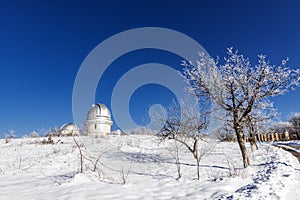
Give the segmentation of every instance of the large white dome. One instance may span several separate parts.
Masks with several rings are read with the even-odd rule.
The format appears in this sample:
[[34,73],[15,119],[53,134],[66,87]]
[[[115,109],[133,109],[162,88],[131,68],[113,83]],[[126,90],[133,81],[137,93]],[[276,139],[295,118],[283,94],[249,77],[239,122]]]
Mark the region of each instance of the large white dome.
[[110,134],[111,130],[112,121],[111,120],[110,112],[107,107],[103,104],[96,104],[92,106],[89,111],[85,123],[87,127],[87,131],[88,135],[96,136],[101,135],[105,135]]
[[88,113],[87,120],[97,119],[98,118],[102,118],[104,117],[110,119],[110,112],[106,106],[107,105],[101,104],[96,104],[94,105],[93,105],[91,109],[90,109]]

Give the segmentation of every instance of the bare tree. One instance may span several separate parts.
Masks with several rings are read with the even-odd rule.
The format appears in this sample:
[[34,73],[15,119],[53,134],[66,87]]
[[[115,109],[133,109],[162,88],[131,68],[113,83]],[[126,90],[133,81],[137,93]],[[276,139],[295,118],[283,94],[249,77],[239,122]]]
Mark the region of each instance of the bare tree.
[[[207,149],[199,149],[199,143],[203,135],[204,131],[207,127],[209,123],[208,119],[210,112],[206,110],[202,109],[199,117],[199,112],[196,111],[199,110],[199,105],[188,105],[184,102],[180,104],[181,108],[180,109],[178,105],[174,104],[169,108],[168,113],[168,118],[166,119],[160,135],[163,140],[168,139],[174,140],[188,149],[190,153],[192,153],[193,157],[196,161],[197,171],[197,179],[200,180],[200,162],[203,157],[208,151]],[[177,167],[181,166],[177,163]],[[179,162],[179,160],[175,161]]]
[[245,132],[248,132],[249,141],[251,146],[252,151],[257,150],[258,148],[256,141],[257,143],[257,135],[264,132],[267,132],[269,128],[267,124],[270,124],[272,119],[277,118],[278,114],[277,110],[273,107],[273,103],[267,100],[265,100],[265,101],[254,104],[252,111],[247,117],[245,121]]
[[280,121],[280,122],[273,123],[271,127],[270,126],[269,131],[276,133],[283,133],[287,131],[290,131],[292,128],[292,124],[289,122],[284,122]]
[[120,174],[121,185],[122,183],[123,185],[128,183],[129,182],[128,177],[131,171],[132,163],[131,161],[129,168],[128,166],[127,170],[124,169],[122,165],[121,167]]
[[206,94],[210,97],[212,101],[219,105],[232,119],[232,126],[235,132],[240,149],[242,154],[243,162],[245,168],[250,165],[250,161],[247,149],[245,143],[245,137],[243,127],[255,105],[261,103],[269,97],[283,94],[298,87],[300,78],[300,71],[298,70],[289,69],[286,65],[288,59],[282,61],[282,64],[278,66],[270,65],[265,55],[258,55],[258,64],[254,65],[251,65],[249,59],[245,58],[236,51],[234,52],[232,48],[229,48],[227,57],[224,64],[220,64],[216,61],[203,53],[200,53],[200,57],[195,66],[190,62],[184,62],[185,68],[184,72],[182,74],[190,84],[193,90],[198,94]]
[[73,139],[76,146],[79,152],[80,160],[80,173],[83,173],[83,159],[84,157],[82,149],[82,144],[79,144],[76,140],[74,136],[73,135]]
[[5,142],[8,143],[9,143],[11,139],[15,138],[16,137],[15,134],[15,130],[11,129],[9,129],[7,135],[6,133]]
[[83,156],[83,158],[89,161],[90,161],[90,162],[92,166],[91,167],[91,171],[93,172],[97,172],[98,170],[98,175],[100,171],[97,169],[99,168],[98,164],[101,164],[101,159],[103,155],[109,151],[110,150],[105,149],[107,150],[105,150],[101,152],[97,155],[96,156],[91,153],[93,152],[91,152],[88,154]]
[[175,161],[176,166],[177,170],[178,178],[176,179],[180,179],[182,177],[181,170],[181,163],[180,159],[181,155],[180,151],[183,145],[176,140],[173,140],[173,144],[171,144],[171,146],[170,153],[173,158]]
[[291,126],[289,130],[290,134],[295,135],[299,140],[300,138],[300,113],[295,113],[289,118],[288,122],[289,122]]
[[213,134],[215,134],[215,137],[221,141],[234,142],[236,141],[236,136],[232,127],[231,127],[229,122],[227,121],[223,121],[223,126],[218,127],[218,128],[213,131]]

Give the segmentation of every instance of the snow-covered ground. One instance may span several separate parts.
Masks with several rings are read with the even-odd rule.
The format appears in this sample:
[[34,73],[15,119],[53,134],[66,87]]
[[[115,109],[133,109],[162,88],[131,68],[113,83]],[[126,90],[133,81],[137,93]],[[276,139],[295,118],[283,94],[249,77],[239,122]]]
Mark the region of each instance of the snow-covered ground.
[[252,166],[243,170],[240,152],[237,143],[217,142],[210,140],[201,142],[202,150],[208,153],[201,161],[201,181],[196,180],[196,169],[195,162],[191,154],[183,148],[181,155],[182,178],[178,180],[176,167],[172,154],[172,142],[159,143],[157,138],[153,136],[133,135],[135,136],[111,136],[103,138],[76,137],[84,155],[83,162],[83,173],[79,173],[80,167],[80,160],[79,151],[72,138],[53,138],[56,144],[41,144],[42,138],[33,138],[13,139],[7,144],[4,139],[0,140],[0,199],[125,199],[290,199],[300,199],[300,166],[297,159],[289,153],[283,150],[267,144],[259,144],[259,150],[251,154]]

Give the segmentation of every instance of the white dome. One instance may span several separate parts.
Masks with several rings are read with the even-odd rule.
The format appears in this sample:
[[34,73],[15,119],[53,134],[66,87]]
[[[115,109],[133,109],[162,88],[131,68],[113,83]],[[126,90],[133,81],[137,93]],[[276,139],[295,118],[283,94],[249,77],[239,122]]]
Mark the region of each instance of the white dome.
[[94,105],[93,105],[91,109],[90,109],[88,113],[87,120],[90,120],[100,118],[104,118],[102,117],[110,119],[110,112],[106,106],[107,105],[101,104],[96,104]]
[[59,131],[62,136],[66,136],[79,135],[79,131],[78,127],[74,124],[70,123],[66,123],[68,124],[65,124],[61,126]]
[[71,123],[65,123],[67,124],[63,124],[60,128],[60,131],[67,130],[74,131],[78,131],[78,127],[75,125]]
[[103,104],[96,104],[92,106],[87,115],[87,120],[86,118],[85,124],[87,127],[87,131],[88,135],[95,136],[101,135],[105,135],[110,134],[111,130],[111,126],[113,122],[111,120],[110,112],[107,107]]

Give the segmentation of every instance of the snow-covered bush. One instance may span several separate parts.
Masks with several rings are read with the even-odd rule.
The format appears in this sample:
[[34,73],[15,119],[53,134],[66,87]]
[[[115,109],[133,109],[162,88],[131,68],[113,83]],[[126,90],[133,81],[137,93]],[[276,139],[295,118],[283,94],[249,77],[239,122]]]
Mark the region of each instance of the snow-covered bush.
[[16,136],[15,135],[15,131],[11,129],[10,129],[6,135],[5,140],[6,143],[9,143],[11,139],[15,138]]
[[221,127],[215,130],[214,131],[213,133],[216,138],[222,142],[224,141],[229,142],[235,142],[237,141],[235,133],[234,134],[233,130],[229,129],[224,126],[225,127]]
[[38,138],[39,136],[39,135],[36,131],[32,131],[30,134],[30,137],[33,138]]
[[157,133],[156,131],[149,129],[145,127],[139,127],[131,129],[125,132],[130,135],[132,134],[133,135],[156,135]]

